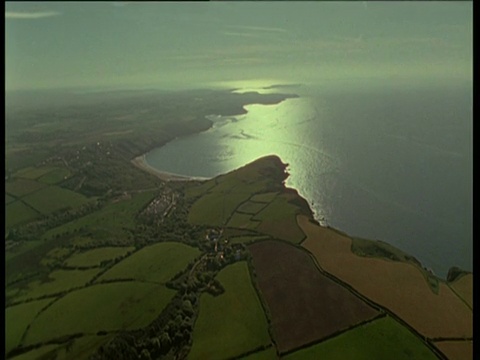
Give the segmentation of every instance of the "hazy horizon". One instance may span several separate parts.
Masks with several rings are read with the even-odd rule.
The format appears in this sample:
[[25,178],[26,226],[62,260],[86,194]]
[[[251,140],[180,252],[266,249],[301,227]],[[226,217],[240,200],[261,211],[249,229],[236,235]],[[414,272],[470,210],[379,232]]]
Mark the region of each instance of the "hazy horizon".
[[473,60],[473,21],[472,2],[233,2],[168,3],[94,2],[90,3],[42,2],[7,2],[5,10],[6,91],[65,88],[181,88],[196,87],[200,84],[216,84],[250,82],[270,84],[277,83],[321,83],[330,84],[356,82],[368,86],[378,81],[413,84],[432,81],[449,82],[471,81]]

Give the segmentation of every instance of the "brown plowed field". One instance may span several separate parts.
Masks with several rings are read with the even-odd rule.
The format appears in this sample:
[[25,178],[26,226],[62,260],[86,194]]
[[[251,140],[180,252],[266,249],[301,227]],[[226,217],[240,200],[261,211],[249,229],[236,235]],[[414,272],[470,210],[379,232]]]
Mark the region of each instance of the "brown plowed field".
[[375,258],[366,258],[355,255],[351,251],[351,239],[330,229],[321,227],[309,222],[308,218],[300,215],[296,218],[300,227],[307,235],[307,239],[301,244],[313,254],[323,269],[349,284],[362,294],[392,311],[422,334],[430,338],[443,337],[472,337],[473,317],[471,311],[453,292],[446,284],[440,283],[438,296],[431,291],[419,269],[411,264]]
[[344,288],[320,273],[308,253],[284,242],[268,240],[249,245],[249,249],[252,255],[258,283],[271,315],[273,334],[280,352],[284,352],[325,337],[340,330],[346,329],[355,324],[376,316],[378,312]]
[[461,277],[457,280],[451,283],[450,284],[450,285],[457,293],[460,296],[473,308],[473,274],[468,274]]
[[474,359],[473,354],[473,341],[443,341],[435,343],[435,346],[439,348],[448,358],[450,360],[470,360]]

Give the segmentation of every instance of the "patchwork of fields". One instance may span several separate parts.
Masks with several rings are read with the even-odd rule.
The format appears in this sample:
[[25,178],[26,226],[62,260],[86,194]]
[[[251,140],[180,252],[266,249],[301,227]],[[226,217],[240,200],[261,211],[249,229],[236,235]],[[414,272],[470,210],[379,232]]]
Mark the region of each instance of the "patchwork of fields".
[[472,337],[472,310],[444,283],[440,283],[438,295],[431,290],[419,268],[409,263],[392,261],[385,259],[360,257],[351,252],[351,239],[330,229],[322,228],[312,223],[305,216],[298,216],[298,222],[300,226],[307,235],[307,239],[301,244],[314,255],[322,268],[353,287],[363,295],[390,310],[428,338],[457,338]]
[[[285,166],[276,157],[265,157],[263,161],[258,161],[229,173],[208,181],[202,185],[189,188],[187,194],[191,197],[197,199],[192,206],[189,215],[189,221],[193,224],[201,224],[253,230],[266,235],[295,243],[301,242],[305,236],[296,222],[296,215],[301,213],[306,214],[311,210],[306,210],[304,199],[303,201],[294,190],[285,190],[278,179],[285,179],[285,173],[280,169]],[[270,179],[265,177],[265,173],[274,176]],[[276,183],[272,179],[278,178]]]
[[368,305],[347,290],[320,273],[307,253],[286,243],[278,241],[261,241],[249,246],[257,276],[259,287],[270,310],[273,332],[279,352],[283,353],[321,339],[379,315],[378,311]]
[[[240,169],[204,182],[175,185],[190,203],[176,215],[174,224],[148,232],[148,222],[142,222],[139,215],[159,193],[153,188],[121,194],[98,209],[52,228],[33,241],[23,242],[6,254],[6,270],[17,275],[8,279],[6,317],[6,358],[21,360],[44,358],[85,359],[124,333],[136,341],[121,346],[136,348],[138,358],[147,359],[175,354],[194,359],[219,359],[240,358],[249,360],[288,359],[435,359],[439,353],[452,360],[472,359],[473,274],[467,273],[449,283],[428,277],[408,256],[386,245],[372,251],[389,253],[393,258],[358,256],[376,246],[373,242],[357,240],[352,253],[352,238],[337,231],[314,224],[304,202],[296,192],[283,188],[284,166],[278,158],[266,157]],[[79,207],[92,200],[76,192],[57,186],[72,174],[65,167],[26,167],[6,184],[7,229],[68,207]],[[213,241],[204,235],[211,230],[220,238]],[[8,352],[19,349],[27,351],[14,357]],[[150,242],[137,242],[137,237],[148,238]],[[148,335],[145,342],[140,333]]]
[[60,187],[55,185],[69,177],[70,173],[69,169],[47,166],[42,166],[38,167],[28,167],[16,172],[12,178],[5,182],[6,205],[6,228],[8,229],[35,219],[41,215],[45,215],[66,208],[75,208],[84,204],[89,201],[86,197],[80,194]]

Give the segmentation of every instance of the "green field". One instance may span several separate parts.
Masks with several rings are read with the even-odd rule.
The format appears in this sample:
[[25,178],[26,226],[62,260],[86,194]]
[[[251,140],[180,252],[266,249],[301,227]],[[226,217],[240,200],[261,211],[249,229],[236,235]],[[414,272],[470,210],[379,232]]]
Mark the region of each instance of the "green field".
[[64,260],[70,256],[74,251],[73,249],[64,247],[56,247],[50,251],[40,260],[40,264],[43,266],[50,268],[54,268],[59,265],[63,263],[63,259]]
[[[226,192],[216,191],[216,187],[214,191],[203,196],[192,205],[189,214],[189,221],[194,224],[206,224],[214,226],[223,226],[227,220],[239,205],[250,197],[250,193],[246,191]],[[205,209],[209,209],[209,211],[205,211]]]
[[393,319],[389,317],[385,317],[359,327],[316,345],[295,352],[284,357],[285,360],[306,359],[311,359],[342,360],[346,359],[353,360],[388,359],[394,360],[427,359],[437,359],[437,357],[424,345],[422,341]]
[[73,344],[70,348],[66,347],[62,347],[57,353],[56,360],[68,360],[72,359],[79,360],[88,360],[91,355],[103,344],[115,336],[114,335],[96,336],[85,336],[74,340]]
[[188,184],[185,190],[185,195],[187,199],[194,198],[203,195],[208,191],[215,187],[215,180],[212,179],[201,184]]
[[193,334],[193,345],[188,359],[224,359],[240,355],[261,346],[270,344],[267,321],[260,302],[250,280],[250,276],[246,262],[239,262],[225,268],[218,274],[217,278],[225,288],[225,293],[215,297],[208,294],[202,295],[200,302],[200,309],[199,316],[196,322]]
[[49,166],[42,166],[40,167],[30,167],[24,168],[20,170],[15,173],[15,177],[20,177],[22,178],[34,180],[50,172],[56,168]]
[[65,265],[73,267],[78,267],[99,266],[102,261],[112,260],[118,257],[122,257],[126,255],[129,251],[135,250],[135,247],[103,247],[90,250],[84,252],[76,253],[71,256],[65,261]]
[[16,200],[15,198],[7,194],[5,194],[5,204],[11,203],[12,202]]
[[7,262],[16,257],[37,247],[42,245],[44,242],[40,240],[34,240],[30,241],[24,241],[22,242],[17,246],[13,249],[6,252],[5,255],[5,261]]
[[229,240],[231,244],[242,243],[246,244],[247,243],[252,243],[256,241],[268,239],[270,237],[266,236],[237,236],[229,239]]
[[56,168],[37,179],[39,180],[37,181],[48,184],[56,184],[64,180],[69,176],[70,176],[71,172],[66,168]]
[[298,210],[296,206],[288,202],[288,200],[285,195],[278,195],[265,208],[252,218],[259,220],[270,220],[268,221],[282,220],[293,216],[294,217]]
[[259,221],[255,221],[251,220],[252,215],[240,213],[235,212],[230,219],[227,224],[227,227],[243,228],[250,229],[255,229],[260,223]]
[[253,196],[252,195],[251,201],[265,203],[269,203],[274,200],[277,195],[277,192],[269,192],[267,193],[257,194]]
[[34,360],[43,359],[68,360],[72,359],[79,360],[88,360],[90,356],[97,350],[97,348],[112,338],[114,335],[107,335],[103,336],[84,336],[73,340],[73,344],[71,346],[69,343],[61,345],[46,345],[23,354],[13,357],[12,360]]
[[51,306],[34,321],[26,337],[25,344],[32,344],[46,341],[53,338],[76,333],[96,333],[101,330],[134,329],[144,327],[157,317],[173,296],[174,292],[161,285],[147,284],[135,282],[126,282],[95,285],[69,293]]
[[29,284],[27,288],[22,290],[15,298],[16,301],[27,300],[25,299],[36,298],[45,295],[55,294],[85,285],[89,281],[101,270],[97,269],[89,269],[87,270],[56,270],[49,274],[49,277],[52,281],[45,282],[35,281]]
[[65,208],[75,208],[85,203],[89,200],[84,196],[78,193],[55,186],[49,186],[24,197],[23,200],[31,206],[43,214],[47,214]]
[[39,311],[50,303],[53,299],[45,299],[43,300],[35,301],[6,308],[5,311],[5,334],[6,354],[8,352],[20,344],[21,338],[27,327],[33,320]]
[[59,345],[47,345],[41,347],[37,349],[32,350],[26,353],[10,358],[13,360],[25,360],[54,359],[58,359],[54,356],[56,356],[57,349],[59,349]]
[[257,202],[247,201],[247,202],[241,205],[237,210],[242,212],[252,214],[252,215],[256,214],[263,209],[266,205],[265,203],[261,203]]
[[267,349],[262,351],[257,352],[248,356],[240,358],[243,360],[274,360],[279,358],[276,352],[274,347],[271,347]]
[[252,218],[254,220],[259,220],[263,222],[255,229],[258,231],[263,232],[277,238],[286,240],[295,243],[299,243],[304,239],[305,235],[298,226],[296,219],[296,215],[301,211],[299,207],[289,202],[290,195],[283,194],[275,197],[275,198],[271,203]]
[[[270,161],[263,160],[255,163],[249,167],[243,167],[217,178],[217,185],[211,188],[192,205],[189,215],[189,221],[194,224],[205,224],[215,226],[222,226],[240,205],[248,200],[252,195],[266,190],[270,184],[269,179],[265,177],[264,172],[269,170],[272,165]],[[204,210],[209,208],[209,212]],[[198,194],[202,194],[199,190]]]
[[14,180],[5,182],[5,192],[15,196],[20,197],[45,187],[46,185],[33,180],[27,179],[16,179]]
[[16,201],[6,205],[5,224],[7,229],[22,223],[30,221],[34,219],[40,215],[34,210],[20,201]]
[[185,268],[189,262],[195,258],[200,254],[199,250],[180,243],[166,242],[168,243],[160,243],[145,247],[116,265],[99,277],[98,282],[103,280],[133,278],[139,281],[146,281],[160,283],[164,283],[171,279],[175,274]]
[[65,232],[71,232],[83,228],[87,228],[90,232],[94,233],[96,239],[101,239],[114,236],[125,236],[124,228],[133,229],[135,225],[135,218],[136,213],[152,200],[155,195],[155,191],[134,194],[131,199],[123,200],[109,204],[100,210],[50,230],[45,233],[43,238],[48,239]]

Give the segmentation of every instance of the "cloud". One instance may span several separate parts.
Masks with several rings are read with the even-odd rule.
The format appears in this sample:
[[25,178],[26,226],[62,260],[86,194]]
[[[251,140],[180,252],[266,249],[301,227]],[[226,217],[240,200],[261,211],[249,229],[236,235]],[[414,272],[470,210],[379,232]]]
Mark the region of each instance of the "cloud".
[[247,33],[229,32],[224,32],[221,34],[228,36],[234,36],[259,38],[263,38],[264,37],[255,34]]
[[9,11],[5,12],[5,18],[8,19],[36,19],[50,17],[61,15],[61,13],[59,12],[54,11],[32,12],[7,12]]
[[267,27],[246,26],[234,25],[227,25],[227,27],[237,29],[248,30],[255,31],[274,32],[287,32],[287,30],[279,28]]

